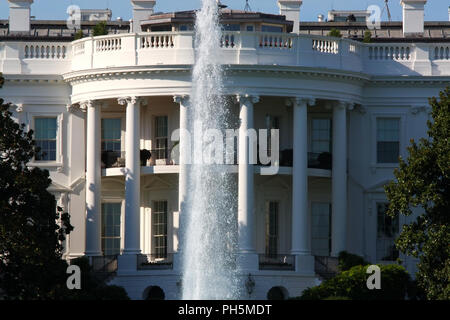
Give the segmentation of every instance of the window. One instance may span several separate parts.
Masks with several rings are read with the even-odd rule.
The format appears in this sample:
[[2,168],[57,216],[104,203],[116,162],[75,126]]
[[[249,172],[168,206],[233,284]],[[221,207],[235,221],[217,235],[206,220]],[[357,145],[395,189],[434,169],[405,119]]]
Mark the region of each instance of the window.
[[275,201],[268,201],[268,207],[266,211],[266,255],[271,256],[276,256],[278,253],[278,230],[279,208],[279,202]]
[[167,258],[167,224],[168,206],[167,201],[153,201],[152,222],[153,246],[155,258]]
[[101,135],[101,140],[102,138],[101,145],[102,151],[112,151],[121,152],[121,119],[102,119],[101,130],[102,130]]
[[312,251],[313,255],[320,256],[329,256],[331,251],[331,203],[325,203],[313,202],[311,205],[312,227]]
[[323,118],[313,118],[311,124],[311,128],[312,132],[311,137],[311,149],[312,153],[316,153],[319,154],[325,152],[330,152],[331,148],[331,119]]
[[388,204],[384,203],[377,203],[377,260],[392,261],[396,260],[399,254],[396,248],[394,243],[397,236],[399,232],[399,223],[398,216],[393,219],[386,214]]
[[101,138],[102,160],[102,167],[110,168],[113,167],[121,167],[125,165],[124,161],[119,161],[122,157],[122,148],[121,137],[122,133],[121,126],[121,122],[122,122],[120,118],[112,118],[108,119],[102,119],[101,126]]
[[263,25],[261,31],[264,32],[270,32],[279,33],[283,32],[283,27],[279,26]]
[[254,26],[252,25],[247,25],[246,27],[246,31],[249,32],[253,32],[254,30]]
[[168,157],[168,117],[166,116],[157,116],[155,120],[155,142],[156,146],[155,149],[156,159],[167,159]]
[[226,31],[240,31],[240,24],[224,24],[223,26],[223,30]]
[[400,119],[378,118],[377,121],[377,163],[397,163],[399,156],[399,139]]
[[115,255],[120,253],[121,237],[121,203],[102,203],[102,233],[101,237],[102,243],[102,250],[104,255]]
[[40,152],[36,154],[35,161],[56,161],[57,149],[57,118],[55,117],[43,118],[45,117],[40,117],[34,119],[35,136],[36,146],[40,148]]

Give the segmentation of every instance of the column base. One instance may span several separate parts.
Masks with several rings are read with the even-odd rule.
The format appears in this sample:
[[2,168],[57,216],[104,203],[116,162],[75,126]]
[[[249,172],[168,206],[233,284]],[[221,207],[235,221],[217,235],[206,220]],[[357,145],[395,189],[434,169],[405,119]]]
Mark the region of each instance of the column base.
[[259,261],[258,254],[257,254],[253,252],[242,252],[237,254],[237,263],[238,269],[242,272],[246,273],[247,272],[253,272],[259,270]]
[[310,255],[300,254],[296,254],[295,257],[295,271],[298,273],[309,275],[314,275],[315,273],[315,261],[314,256]]
[[118,272],[120,273],[137,272],[137,254],[123,254],[118,256]]

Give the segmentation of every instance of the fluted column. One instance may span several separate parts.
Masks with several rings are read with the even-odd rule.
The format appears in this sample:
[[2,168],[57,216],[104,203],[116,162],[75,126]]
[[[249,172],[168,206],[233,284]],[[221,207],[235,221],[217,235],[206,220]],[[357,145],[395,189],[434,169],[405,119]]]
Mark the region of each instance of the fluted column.
[[134,97],[118,98],[119,105],[126,105],[126,127],[125,150],[125,243],[123,253],[125,255],[135,255],[141,253],[140,244],[140,136],[140,122],[139,115],[140,111],[138,98]]
[[293,106],[293,112],[294,116],[293,123],[293,149],[292,200],[292,242],[291,253],[297,255],[311,255],[311,250],[309,245],[308,218],[308,145],[307,111],[308,105],[312,105],[316,102],[312,99],[298,98],[290,99]]
[[300,97],[288,99],[287,103],[293,106],[293,162],[292,185],[292,207],[291,248],[291,254],[296,256],[296,271],[301,273],[310,274],[314,272],[314,262],[312,258],[309,238],[308,207],[308,140],[307,113],[308,105],[313,106],[316,99]]
[[86,177],[86,245],[85,254],[88,256],[97,256],[102,255],[101,244],[101,114],[100,105],[96,102],[91,100],[80,103],[80,106],[87,111],[87,124]]
[[254,270],[258,268],[258,261],[255,248],[255,237],[254,233],[255,225],[254,198],[254,166],[250,163],[251,157],[250,158],[251,146],[248,138],[248,129],[254,129],[254,104],[259,102],[259,96],[240,95],[236,97],[240,105],[240,125],[239,132],[238,173],[238,246],[241,260],[240,263],[243,270]]
[[347,108],[351,108],[352,104],[345,102],[337,102],[333,108],[333,118],[332,129],[333,133],[332,150],[332,246],[331,255],[337,257],[340,252],[346,250],[347,212],[347,121],[346,112]]
[[[180,104],[180,120],[179,155],[179,176],[178,199],[178,218],[175,222],[175,216],[174,219],[174,237],[174,269],[178,269],[181,268],[181,259],[180,255],[182,247],[179,242],[181,239],[183,225],[186,202],[186,198],[188,186],[187,178],[188,168],[190,161],[191,146],[190,137],[187,131],[188,129],[188,116],[189,96],[174,96],[174,102]],[[176,227],[175,225],[176,221],[178,224]]]

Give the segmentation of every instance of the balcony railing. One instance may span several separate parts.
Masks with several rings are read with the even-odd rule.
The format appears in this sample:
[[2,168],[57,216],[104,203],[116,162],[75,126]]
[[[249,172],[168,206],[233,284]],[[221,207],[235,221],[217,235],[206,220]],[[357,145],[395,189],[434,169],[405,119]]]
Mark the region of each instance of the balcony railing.
[[[268,33],[262,32],[232,32],[226,31],[220,41],[218,54],[223,64],[236,65],[296,66],[300,67],[332,69],[371,75],[437,76],[450,74],[450,46],[445,43],[371,43],[367,44],[347,39],[339,39],[317,35]],[[192,65],[194,61],[194,32],[151,32],[138,34],[128,33],[86,38],[72,42],[52,41],[5,41],[3,46],[0,46],[0,56],[4,56],[4,61],[0,65],[0,72],[15,74],[63,74],[76,71],[115,67]],[[417,58],[422,63],[415,63]]]
[[[140,162],[141,166],[166,165],[171,165],[171,158],[168,149],[163,149],[151,150],[142,149],[140,152]],[[103,169],[110,168],[121,168],[125,167],[125,151],[102,151],[101,155],[101,159],[102,163],[101,165]]]
[[286,254],[285,255],[281,254],[259,254],[259,270],[276,270],[295,271],[295,256]]
[[151,270],[172,269],[173,267],[173,254],[167,254],[163,256],[156,254],[141,254],[137,256],[137,269],[140,270]]

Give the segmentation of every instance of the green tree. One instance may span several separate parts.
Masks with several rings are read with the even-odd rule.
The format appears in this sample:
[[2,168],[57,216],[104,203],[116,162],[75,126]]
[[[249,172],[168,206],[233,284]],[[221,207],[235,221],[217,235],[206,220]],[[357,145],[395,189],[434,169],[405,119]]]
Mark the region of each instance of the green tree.
[[372,34],[370,30],[366,30],[364,33],[364,35],[363,42],[366,43],[371,43],[372,41]]
[[339,32],[341,31],[335,28],[333,28],[329,31],[328,36],[333,37],[341,38],[342,36],[341,32]]
[[65,237],[73,228],[70,224],[69,214],[56,207],[55,197],[46,190],[51,184],[48,171],[27,167],[27,163],[33,158],[38,151],[32,138],[33,131],[25,132],[23,124],[19,125],[11,118],[11,114],[8,110],[10,105],[5,103],[0,99],[0,226],[0,287],[9,299],[43,299],[56,298],[60,291],[64,290],[66,274],[66,262],[61,259],[63,248],[61,244]]
[[440,99],[433,97],[429,102],[432,108],[431,114],[434,121],[428,121],[428,139],[422,138],[418,144],[413,139],[408,149],[408,156],[406,161],[399,159],[400,167],[394,171],[395,179],[385,187],[387,197],[390,202],[387,214],[394,217],[400,214],[410,216],[413,212],[412,208],[417,208],[418,217],[411,223],[404,226],[396,242],[397,248],[404,253],[419,259],[417,277],[418,284],[426,293],[428,299],[450,299],[450,208],[450,100],[449,96],[450,90],[448,86],[440,95]]
[[104,21],[103,21],[96,24],[93,29],[92,35],[95,36],[99,36],[108,35],[107,23]]
[[78,30],[75,34],[74,36],[74,40],[79,40],[83,38],[84,36],[84,34],[82,30]]
[[[66,237],[73,229],[70,223],[70,216],[56,205],[55,197],[46,190],[51,184],[48,171],[37,168],[30,168],[26,166],[39,150],[35,145],[32,131],[25,132],[25,124],[19,125],[11,117],[10,104],[5,104],[0,98],[0,296],[10,300],[84,300],[129,299],[123,288],[115,286],[108,286],[101,280],[96,279],[88,264],[80,262],[80,266],[82,273],[82,290],[69,290],[66,285],[68,274],[66,273],[68,265],[66,261],[62,259],[63,248],[62,243]],[[0,87],[4,83],[0,73]]]

